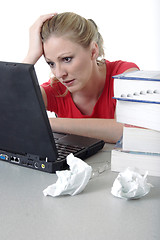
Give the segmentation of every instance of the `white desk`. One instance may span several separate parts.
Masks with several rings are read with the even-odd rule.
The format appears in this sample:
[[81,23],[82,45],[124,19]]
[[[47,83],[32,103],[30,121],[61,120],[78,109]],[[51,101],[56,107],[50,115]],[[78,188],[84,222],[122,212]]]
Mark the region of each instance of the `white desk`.
[[[154,185],[149,194],[139,200],[135,200],[127,201],[113,197],[110,192],[113,182],[117,175],[117,173],[106,171],[98,177],[91,180],[88,184],[83,193],[72,197],[68,196],[54,198],[50,197],[45,197],[42,192],[46,187],[56,181],[56,175],[41,172],[17,166],[0,161],[0,240],[39,240],[43,239],[52,240],[130,240],[160,240],[160,178],[152,177],[148,177],[148,181]],[[94,167],[104,164],[105,160],[110,159],[110,152],[100,152],[86,161]],[[109,149],[113,145],[106,145],[105,150]]]

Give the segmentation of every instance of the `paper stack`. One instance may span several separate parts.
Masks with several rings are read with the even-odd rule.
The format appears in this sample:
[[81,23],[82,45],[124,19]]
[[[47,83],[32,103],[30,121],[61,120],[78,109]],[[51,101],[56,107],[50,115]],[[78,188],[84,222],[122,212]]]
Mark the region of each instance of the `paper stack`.
[[160,71],[136,71],[134,72],[126,73],[114,76],[114,98],[117,99],[116,113],[117,121],[124,124],[123,133],[123,137],[120,146],[112,151],[111,160],[111,171],[122,171],[128,167],[137,167],[140,171],[141,175],[148,171],[148,175],[156,176],[160,176]]

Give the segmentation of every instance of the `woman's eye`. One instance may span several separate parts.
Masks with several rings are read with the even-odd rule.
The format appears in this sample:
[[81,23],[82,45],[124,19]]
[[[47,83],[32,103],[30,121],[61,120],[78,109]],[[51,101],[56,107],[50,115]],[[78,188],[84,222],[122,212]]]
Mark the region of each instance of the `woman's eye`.
[[63,61],[67,63],[70,62],[72,59],[72,57],[66,57],[62,59],[65,60]]
[[55,64],[52,62],[47,62],[50,67],[53,68]]

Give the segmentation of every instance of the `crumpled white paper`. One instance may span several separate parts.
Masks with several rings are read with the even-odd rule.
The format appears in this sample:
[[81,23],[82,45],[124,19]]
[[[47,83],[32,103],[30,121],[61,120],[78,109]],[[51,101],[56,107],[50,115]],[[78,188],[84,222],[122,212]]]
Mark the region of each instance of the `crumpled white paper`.
[[147,183],[147,176],[148,172],[146,172],[144,176],[140,175],[137,171],[130,169],[132,168],[128,168],[123,172],[119,173],[113,184],[111,191],[112,194],[117,197],[127,199],[138,199],[144,196],[149,193],[150,189],[152,186],[151,184]]
[[78,194],[82,191],[83,191],[87,184],[91,176],[92,171],[92,167],[80,159],[76,157],[75,158],[72,153],[67,156],[67,164],[69,165],[70,169],[71,170],[56,171],[57,177],[58,175],[58,179],[56,183],[49,186],[43,191],[43,193],[45,196],[49,195],[54,197],[62,195],[67,195],[67,194],[72,196]]

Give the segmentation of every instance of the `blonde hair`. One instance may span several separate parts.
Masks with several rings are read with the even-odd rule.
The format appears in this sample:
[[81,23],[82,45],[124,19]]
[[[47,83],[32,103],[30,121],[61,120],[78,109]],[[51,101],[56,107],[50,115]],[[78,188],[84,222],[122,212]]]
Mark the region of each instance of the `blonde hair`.
[[54,35],[60,37],[65,35],[70,40],[79,44],[83,47],[85,48],[89,47],[90,43],[94,40],[96,42],[99,48],[99,56],[97,57],[103,57],[104,55],[103,43],[103,39],[101,35],[98,30],[97,26],[93,20],[89,19],[88,20],[81,16],[72,12],[65,12],[53,16],[52,18],[47,20],[43,25],[41,31],[41,37],[43,42],[45,42],[50,36]]

